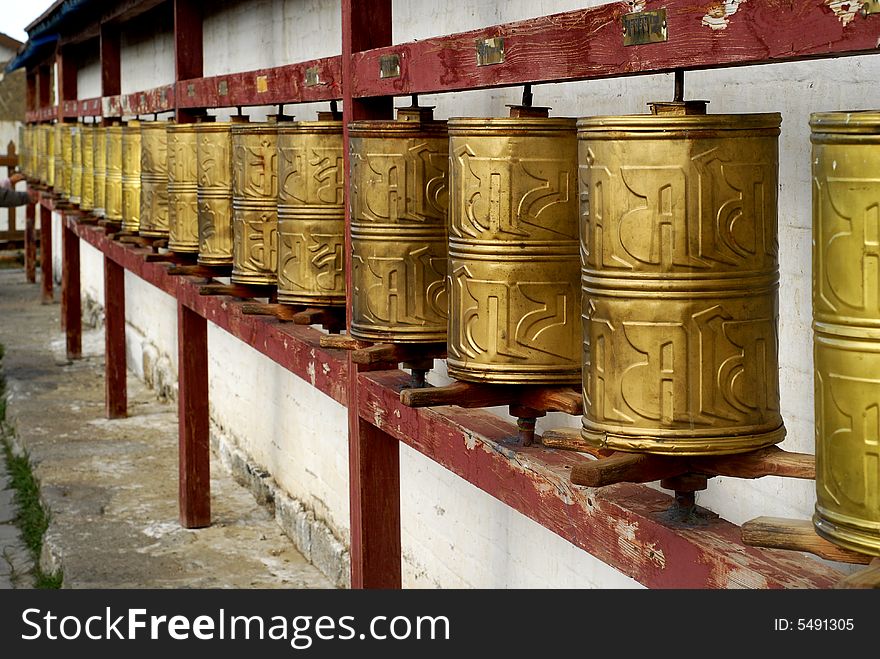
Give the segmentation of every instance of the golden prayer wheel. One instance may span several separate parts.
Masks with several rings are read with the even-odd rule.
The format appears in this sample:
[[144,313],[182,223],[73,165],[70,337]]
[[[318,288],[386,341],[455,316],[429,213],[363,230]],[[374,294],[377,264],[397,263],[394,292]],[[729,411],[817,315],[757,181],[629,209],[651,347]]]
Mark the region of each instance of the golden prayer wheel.
[[82,176],[80,209],[90,211],[94,209],[95,196],[94,193],[94,149],[95,129],[94,125],[86,124],[82,124],[80,128],[81,133],[82,155]]
[[199,253],[198,263],[210,266],[233,264],[232,195],[232,150],[231,131],[233,123],[246,122],[247,117],[235,117],[229,122],[214,122],[197,124],[198,217]]
[[276,120],[264,123],[238,124],[232,126],[233,170],[233,268],[231,279],[235,283],[262,285],[275,285],[277,281],[278,168],[277,139],[279,124]]
[[510,118],[453,118],[449,120],[450,185],[448,375],[464,381],[532,384],[573,383],[581,379],[580,328],[577,317],[579,295],[578,216],[576,193],[577,143],[574,118],[550,118],[538,108],[514,110]]
[[752,450],[782,441],[785,433],[779,405],[777,326],[778,315],[777,202],[779,114],[706,115],[704,101],[651,104],[654,115],[589,117],[578,121],[579,137],[584,345],[583,391],[584,395],[583,437],[592,444],[617,450],[680,455],[727,454]]
[[121,222],[123,218],[122,195],[122,179],[123,157],[122,146],[124,125],[115,124],[106,128],[106,170],[105,203],[104,209],[106,219],[115,222]]
[[880,557],[880,401],[880,229],[878,212],[880,198],[880,111],[819,113],[811,115],[813,154],[813,287],[817,504],[813,521],[818,534],[842,547]]
[[141,122],[132,119],[123,129],[122,136],[122,229],[129,232],[138,232],[140,228],[141,188]]
[[432,108],[398,108],[397,121],[360,121],[349,124],[351,159],[352,312],[351,335],[360,339],[401,343],[445,342],[447,333],[447,232],[449,141],[446,122],[432,120]]
[[33,126],[29,124],[25,124],[21,128],[19,136],[19,167],[22,173],[28,177],[33,177],[34,173],[34,168],[33,163],[35,159],[35,152],[34,133]]
[[79,204],[81,200],[83,166],[82,165],[82,151],[81,128],[78,123],[70,124],[71,144],[71,168],[70,191],[69,198],[72,203]]
[[168,173],[167,150],[167,122],[154,121],[141,124],[141,188],[140,223],[139,234],[148,237],[167,237],[169,233],[168,224]]
[[192,123],[176,124],[169,123],[166,128],[167,144],[168,196],[169,250],[182,253],[199,253],[198,212],[197,136],[196,132],[197,124]]
[[56,183],[58,183],[58,191],[63,198],[69,198],[71,191],[72,167],[72,134],[71,125],[67,123],[60,123],[60,148],[61,161],[60,180],[56,175]]
[[54,187],[56,180],[56,171],[60,171],[60,166],[58,162],[58,139],[60,139],[60,133],[58,133],[54,124],[46,124],[47,131],[46,168],[46,181],[48,186]]
[[329,306],[345,306],[344,240],[343,131],[342,122],[320,112],[318,121],[304,121],[281,125],[278,129],[279,177],[277,298],[279,302],[298,305]]
[[94,134],[93,147],[93,163],[94,213],[101,216],[105,215],[105,208],[107,173],[106,165],[107,161],[107,129],[97,124],[93,129]]

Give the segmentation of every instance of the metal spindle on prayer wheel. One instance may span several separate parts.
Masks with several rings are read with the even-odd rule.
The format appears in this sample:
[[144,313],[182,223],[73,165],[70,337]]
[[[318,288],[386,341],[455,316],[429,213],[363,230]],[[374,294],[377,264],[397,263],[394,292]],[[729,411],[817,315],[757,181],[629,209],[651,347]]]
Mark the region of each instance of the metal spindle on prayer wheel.
[[578,382],[581,375],[580,343],[581,329],[577,319],[579,288],[577,181],[577,143],[574,118],[549,118],[547,109],[526,105],[512,106],[510,118],[450,118],[449,123],[450,180],[448,374],[458,380],[503,384],[562,384]]
[[341,117],[334,113],[319,113],[317,121],[286,122],[278,127],[278,143],[279,164],[277,296],[278,302],[294,305],[340,307],[345,305],[344,238],[343,146]]
[[169,250],[180,253],[197,254],[199,250],[198,215],[197,141],[196,124],[192,123],[170,124],[166,127],[167,140]]
[[231,130],[234,122],[247,122],[247,118],[240,115],[227,122],[206,122],[197,125],[198,216],[199,253],[198,262],[203,265],[214,266],[231,266],[233,262],[232,195],[232,151]]
[[121,222],[123,218],[122,197],[122,171],[123,163],[122,148],[123,126],[119,124],[114,124],[106,128],[106,174],[105,197],[105,219],[115,222]]
[[705,100],[651,103],[651,115],[589,117],[578,121],[580,176],[584,352],[583,389],[584,395],[583,438],[592,444],[617,450],[675,455],[729,454],[748,451],[781,442],[785,435],[779,400],[777,342],[778,299],[777,191],[779,114],[709,115]]
[[258,285],[275,285],[277,281],[278,167],[277,139],[279,120],[284,123],[284,117],[279,115],[266,122],[236,124],[232,126],[233,170],[233,266],[231,280],[236,283]]
[[95,196],[94,193],[94,150],[95,128],[94,124],[89,124],[83,123],[80,127],[81,134],[82,154],[82,179],[80,201],[80,208],[86,211],[90,211],[94,209]]
[[869,555],[880,556],[880,265],[880,178],[880,111],[815,113],[811,118],[813,153],[813,289],[817,503],[813,520],[817,534],[840,546]]
[[139,235],[149,237],[167,237],[169,233],[168,161],[167,152],[167,122],[154,121],[141,123],[141,175],[140,224]]
[[124,231],[137,233],[140,228],[141,191],[141,122],[133,119],[123,128],[122,137],[122,227]]

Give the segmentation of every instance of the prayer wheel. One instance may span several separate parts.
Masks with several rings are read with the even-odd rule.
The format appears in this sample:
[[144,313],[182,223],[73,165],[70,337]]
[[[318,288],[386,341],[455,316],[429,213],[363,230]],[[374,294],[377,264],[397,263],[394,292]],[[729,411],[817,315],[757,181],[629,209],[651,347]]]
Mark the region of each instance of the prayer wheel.
[[546,108],[513,107],[510,118],[450,118],[449,123],[450,180],[448,374],[459,380],[505,384],[561,384],[578,382],[581,376],[580,343],[581,330],[577,318],[579,287],[576,121],[571,118],[549,118]]
[[352,305],[351,335],[360,339],[398,343],[446,342],[448,307],[446,287],[449,142],[446,122],[433,120],[432,108],[399,108],[396,121],[357,121],[350,124],[351,163]]
[[176,252],[197,254],[199,250],[198,211],[197,144],[196,123],[170,124],[166,126],[167,142],[168,196],[169,250]]
[[70,190],[69,199],[72,203],[79,204],[81,200],[83,166],[82,157],[82,133],[80,124],[74,123],[69,125],[71,140],[71,169]]
[[97,125],[93,128],[94,134],[93,152],[94,182],[94,213],[102,217],[105,213],[106,185],[107,178],[106,174],[107,152],[107,128]]
[[167,122],[155,121],[141,123],[141,181],[140,222],[139,235],[149,237],[165,237],[169,236],[168,219],[168,189]]
[[279,125],[277,138],[279,163],[277,297],[279,302],[297,305],[324,306],[345,306],[344,240],[343,126],[333,113],[319,113],[317,121],[292,122]]
[[19,158],[20,163],[19,167],[21,171],[26,177],[33,177],[33,169],[32,162],[34,158],[34,151],[33,128],[31,124],[26,124],[21,127],[19,134],[19,143],[20,147]]
[[106,128],[106,174],[105,197],[105,219],[115,222],[121,222],[123,218],[122,195],[122,171],[123,165],[122,142],[124,127],[120,124],[115,124]]
[[880,216],[880,177],[880,111],[818,113],[811,116],[813,152],[813,287],[817,504],[813,521],[818,534],[836,544],[869,555],[880,556],[880,401]]
[[239,121],[247,121],[247,117],[235,117],[231,122],[214,122],[198,124],[197,131],[198,212],[199,264],[211,266],[233,265],[232,196],[232,144],[231,131],[233,124]]
[[68,199],[71,192],[72,160],[72,133],[70,123],[59,123],[60,156],[61,160],[60,178],[56,175],[56,183],[58,183],[58,191],[63,199]]
[[56,136],[57,132],[54,124],[46,124],[46,129],[47,133],[46,140],[46,182],[49,187],[54,187],[56,179],[57,157]]
[[94,150],[95,126],[91,124],[87,124],[83,123],[80,127],[81,137],[82,159],[82,179],[80,201],[80,209],[88,211],[93,210],[95,206],[94,183]]
[[122,136],[122,227],[124,231],[138,233],[140,228],[141,188],[141,122],[132,119],[123,129]]
[[232,125],[233,170],[233,268],[231,280],[236,283],[260,285],[275,285],[277,281],[278,168],[277,137],[279,124],[276,119],[263,123]]
[[704,101],[652,103],[652,115],[589,117],[578,121],[580,177],[584,349],[583,388],[584,396],[583,437],[593,445],[624,451],[682,455],[728,454],[748,451],[783,441],[785,433],[779,405],[777,326],[778,317],[777,196],[779,114],[707,115]]

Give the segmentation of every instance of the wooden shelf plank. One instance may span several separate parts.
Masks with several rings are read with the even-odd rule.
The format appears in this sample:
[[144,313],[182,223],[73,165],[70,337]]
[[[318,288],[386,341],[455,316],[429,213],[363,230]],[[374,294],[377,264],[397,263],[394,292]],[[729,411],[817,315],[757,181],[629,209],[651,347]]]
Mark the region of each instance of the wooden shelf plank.
[[184,108],[208,108],[265,105],[335,100],[341,98],[341,56],[335,56],[271,68],[181,81],[177,84],[178,106]]
[[[720,20],[707,20],[708,4],[687,0],[646,0],[646,10],[667,9],[668,42],[624,47],[621,17],[631,10],[627,2],[613,2],[600,6],[365,51],[352,56],[352,95],[358,97],[446,92],[522,84],[528,82],[557,82],[670,71],[678,68],[695,69],[767,63],[877,52],[880,16],[837,15],[826,0],[788,0],[740,3],[736,12]],[[495,65],[477,66],[476,40],[494,37],[504,38],[504,62]],[[400,76],[380,79],[380,57],[399,55]]]
[[609,565],[652,588],[828,588],[843,576],[839,571],[817,562],[784,552],[746,547],[740,539],[740,527],[714,516],[703,526],[684,526],[668,519],[664,513],[672,504],[672,497],[641,485],[621,484],[599,489],[571,486],[568,473],[584,458],[571,452],[515,445],[516,427],[485,411],[446,407],[421,409],[407,407],[399,401],[399,390],[407,385],[408,375],[397,370],[363,373],[359,378],[359,416]]

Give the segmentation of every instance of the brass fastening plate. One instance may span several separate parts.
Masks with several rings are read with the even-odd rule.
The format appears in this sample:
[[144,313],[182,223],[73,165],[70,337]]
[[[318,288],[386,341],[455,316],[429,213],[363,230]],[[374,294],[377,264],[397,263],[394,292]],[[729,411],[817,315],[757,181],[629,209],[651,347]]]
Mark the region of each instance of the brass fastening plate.
[[665,42],[668,40],[667,23],[667,14],[666,9],[630,13],[622,15],[624,46],[640,45]]
[[379,78],[390,78],[399,77],[401,73],[400,68],[400,58],[398,54],[392,54],[388,55],[381,55],[379,61]]
[[504,44],[504,37],[493,37],[476,40],[476,52],[477,66],[485,66],[503,63],[505,59]]
[[315,86],[320,84],[319,70],[317,66],[307,67],[304,74],[304,86],[309,87]]

